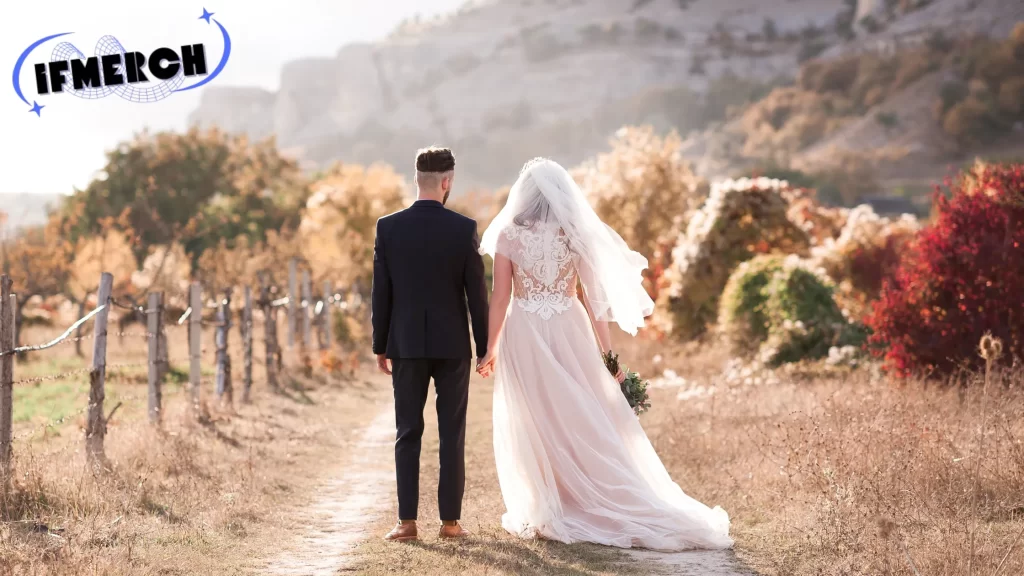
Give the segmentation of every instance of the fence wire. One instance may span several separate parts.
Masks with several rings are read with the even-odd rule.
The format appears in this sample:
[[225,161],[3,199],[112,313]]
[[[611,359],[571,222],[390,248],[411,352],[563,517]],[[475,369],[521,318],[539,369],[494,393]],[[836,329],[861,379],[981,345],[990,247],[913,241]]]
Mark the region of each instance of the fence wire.
[[92,318],[101,311],[107,307],[106,305],[101,305],[88,314],[71,325],[62,335],[48,343],[34,346],[24,346],[5,351],[0,351],[0,357],[26,352],[46,350],[59,344],[66,339],[80,326]]

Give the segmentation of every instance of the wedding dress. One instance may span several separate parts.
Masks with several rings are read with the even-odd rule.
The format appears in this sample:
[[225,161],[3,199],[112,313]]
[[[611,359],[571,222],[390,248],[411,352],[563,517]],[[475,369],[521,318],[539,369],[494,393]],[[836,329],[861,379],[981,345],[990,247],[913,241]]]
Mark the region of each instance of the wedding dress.
[[593,305],[595,298],[607,302],[615,299],[601,297],[613,280],[602,280],[591,264],[576,251],[565,230],[568,219],[551,217],[524,225],[507,221],[483,240],[487,251],[508,256],[513,263],[513,294],[498,344],[493,403],[494,447],[499,480],[506,509],[501,523],[508,532],[525,537],[541,537],[566,543],[589,542],[620,547],[639,547],[664,551],[731,548],[728,514],[719,507],[711,508],[686,495],[670,477],[612,375],[605,368],[588,312],[576,295],[579,278]]

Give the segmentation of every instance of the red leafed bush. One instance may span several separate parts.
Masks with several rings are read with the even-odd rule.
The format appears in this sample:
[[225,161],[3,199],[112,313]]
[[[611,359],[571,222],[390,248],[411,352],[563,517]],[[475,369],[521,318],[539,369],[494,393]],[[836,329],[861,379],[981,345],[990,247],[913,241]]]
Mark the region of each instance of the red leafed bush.
[[918,373],[944,378],[962,367],[979,369],[982,362],[977,353],[978,342],[987,331],[1003,340],[1005,352],[1001,361],[1007,363],[1024,355],[1024,211],[1024,165],[979,165],[947,185],[952,193],[949,198],[937,195],[937,218],[920,232],[913,248],[904,255],[894,276],[884,283],[881,296],[867,322],[874,333],[871,339],[889,371],[903,377]]

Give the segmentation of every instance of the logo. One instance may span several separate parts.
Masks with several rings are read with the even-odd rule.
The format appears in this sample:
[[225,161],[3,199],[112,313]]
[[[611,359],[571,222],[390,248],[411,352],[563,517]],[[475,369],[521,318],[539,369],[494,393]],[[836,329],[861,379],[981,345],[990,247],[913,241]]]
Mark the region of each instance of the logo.
[[[208,70],[206,46],[201,43],[186,44],[176,48],[160,47],[147,54],[126,50],[114,36],[108,35],[101,37],[94,48],[94,56],[88,58],[74,45],[66,41],[59,42],[52,50],[49,62],[33,64],[36,93],[40,99],[53,97],[58,94],[69,93],[80,98],[94,100],[114,94],[126,100],[139,103],[150,103],[165,99],[176,93],[198,88],[210,82],[222,72],[228,61],[231,51],[231,38],[222,24],[206,8],[198,19],[217,26],[223,38],[223,50],[220,60],[212,71]],[[38,117],[45,106],[34,100],[30,103],[24,94],[20,79],[23,67],[32,52],[45,43],[74,33],[66,32],[47,36],[33,43],[20,54],[13,71],[12,80],[15,93]]]

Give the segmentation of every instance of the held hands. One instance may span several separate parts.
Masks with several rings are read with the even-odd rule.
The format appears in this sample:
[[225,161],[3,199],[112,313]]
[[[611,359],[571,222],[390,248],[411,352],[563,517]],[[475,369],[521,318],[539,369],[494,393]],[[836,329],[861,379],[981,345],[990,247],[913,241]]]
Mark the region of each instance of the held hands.
[[488,377],[493,374],[496,361],[496,356],[492,347],[483,358],[479,358],[477,362],[477,373],[484,377]]

